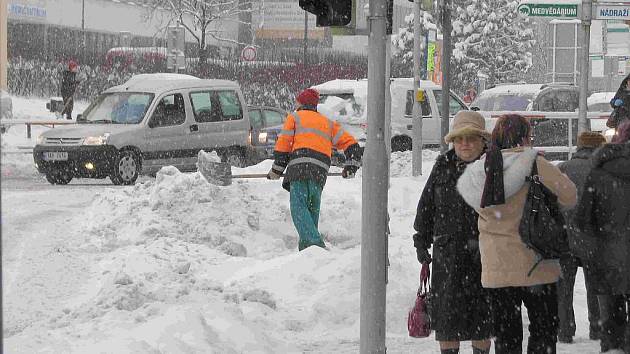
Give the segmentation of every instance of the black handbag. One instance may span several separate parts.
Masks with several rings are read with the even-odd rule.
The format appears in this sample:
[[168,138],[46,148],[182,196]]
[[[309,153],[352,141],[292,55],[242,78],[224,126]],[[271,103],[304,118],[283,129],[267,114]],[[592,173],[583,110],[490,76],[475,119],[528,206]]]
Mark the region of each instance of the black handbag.
[[567,227],[563,216],[560,211],[556,196],[543,185],[538,174],[537,163],[535,160],[530,174],[526,179],[530,184],[519,229],[520,236],[523,243],[537,254],[537,261],[528,273],[529,277],[540,262],[546,259],[559,259],[561,255],[566,254],[569,250],[567,231]]

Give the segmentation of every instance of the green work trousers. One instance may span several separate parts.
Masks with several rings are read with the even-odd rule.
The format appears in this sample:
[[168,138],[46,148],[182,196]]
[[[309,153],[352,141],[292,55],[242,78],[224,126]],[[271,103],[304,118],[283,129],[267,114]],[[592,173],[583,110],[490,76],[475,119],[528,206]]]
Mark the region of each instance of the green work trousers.
[[313,245],[319,246],[323,248],[325,245],[318,230],[318,222],[320,210],[322,187],[312,180],[299,180],[290,182],[290,206],[292,219],[299,236],[299,242],[298,247],[300,251]]

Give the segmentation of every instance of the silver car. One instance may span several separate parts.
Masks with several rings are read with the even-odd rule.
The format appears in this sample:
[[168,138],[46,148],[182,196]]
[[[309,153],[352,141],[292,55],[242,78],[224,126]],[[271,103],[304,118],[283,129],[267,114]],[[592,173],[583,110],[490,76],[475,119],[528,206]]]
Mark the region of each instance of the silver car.
[[199,150],[214,151],[225,161],[233,161],[246,158],[251,147],[248,143],[250,127],[248,112],[239,84],[233,81],[192,79],[168,80],[161,78],[147,78],[142,80],[133,80],[105,91],[77,118],[77,125],[67,126],[49,130],[40,136],[33,151],[33,157],[39,172],[45,174],[50,184],[68,184],[74,177],[85,178],[102,178],[109,177],[114,184],[133,184],[140,174],[155,174],[162,166],[171,165],[183,171],[195,171]]

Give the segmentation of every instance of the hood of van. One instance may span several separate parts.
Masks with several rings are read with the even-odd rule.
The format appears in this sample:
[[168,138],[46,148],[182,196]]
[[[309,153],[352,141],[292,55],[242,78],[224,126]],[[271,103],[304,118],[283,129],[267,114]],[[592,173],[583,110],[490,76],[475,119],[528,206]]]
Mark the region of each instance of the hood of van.
[[89,124],[80,124],[63,126],[48,130],[40,135],[46,138],[81,138],[91,136],[101,136],[106,133],[114,134],[138,129],[140,125],[136,124]]

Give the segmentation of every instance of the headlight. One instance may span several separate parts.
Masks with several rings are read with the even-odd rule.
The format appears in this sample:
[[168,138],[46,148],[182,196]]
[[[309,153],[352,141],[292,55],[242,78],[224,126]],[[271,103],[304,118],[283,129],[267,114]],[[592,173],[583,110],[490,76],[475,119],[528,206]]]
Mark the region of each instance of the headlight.
[[45,141],[45,137],[43,135],[39,135],[36,140],[36,144],[39,145],[43,145]]
[[83,145],[103,145],[107,144],[107,141],[108,135],[102,135],[104,136],[99,136],[85,137],[83,141]]
[[263,133],[259,133],[258,138],[259,143],[263,144],[267,143],[267,136],[268,136],[267,132],[261,132]]

